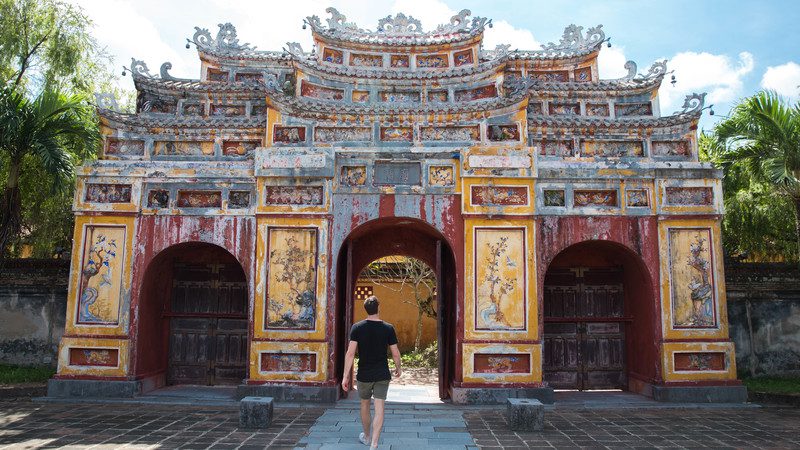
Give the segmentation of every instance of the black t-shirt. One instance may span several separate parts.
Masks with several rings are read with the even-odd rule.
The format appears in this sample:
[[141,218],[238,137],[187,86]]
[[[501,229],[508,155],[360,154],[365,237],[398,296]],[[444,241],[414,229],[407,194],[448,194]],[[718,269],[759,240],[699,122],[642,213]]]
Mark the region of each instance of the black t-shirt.
[[358,343],[358,351],[359,359],[356,380],[363,382],[373,382],[391,379],[388,365],[387,352],[387,347],[398,343],[394,327],[390,324],[382,321],[362,320],[352,326],[350,333],[350,340]]

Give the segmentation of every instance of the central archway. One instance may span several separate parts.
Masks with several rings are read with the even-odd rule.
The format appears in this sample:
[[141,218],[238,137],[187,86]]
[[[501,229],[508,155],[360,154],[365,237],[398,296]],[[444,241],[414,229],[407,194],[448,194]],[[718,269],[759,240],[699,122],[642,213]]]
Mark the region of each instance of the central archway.
[[348,340],[347,336],[354,316],[354,292],[357,279],[362,270],[370,263],[381,258],[396,255],[419,259],[429,265],[436,272],[437,336],[439,375],[439,398],[448,399],[455,375],[456,345],[455,339],[456,325],[456,295],[457,279],[455,259],[451,246],[440,232],[425,222],[417,219],[393,217],[378,219],[362,224],[350,233],[344,242],[338,256],[336,279],[336,359],[335,363],[337,380],[341,381],[344,368],[344,356]]

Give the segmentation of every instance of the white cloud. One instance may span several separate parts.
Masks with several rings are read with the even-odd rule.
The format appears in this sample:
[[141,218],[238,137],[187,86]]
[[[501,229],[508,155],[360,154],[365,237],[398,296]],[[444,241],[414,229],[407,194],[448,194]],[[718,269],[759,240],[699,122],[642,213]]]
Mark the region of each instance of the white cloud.
[[669,114],[681,107],[685,96],[694,93],[707,92],[706,104],[715,104],[731,102],[741,95],[743,84],[743,78],[753,70],[755,65],[753,55],[748,52],[740,52],[737,59],[733,59],[726,55],[717,55],[704,52],[683,52],[677,54],[668,61],[668,70],[674,70],[677,81],[675,87],[666,80],[661,87],[659,94],[662,113]]
[[624,48],[617,46],[613,46],[609,48],[607,47],[602,48],[598,56],[598,71],[601,79],[613,79],[620,78],[628,74],[624,66],[627,61],[624,51]]
[[531,31],[524,29],[516,28],[504,20],[493,21],[492,27],[485,32],[485,36],[483,44],[485,48],[490,50],[495,48],[499,44],[509,44],[511,49],[528,50],[535,50],[541,48],[541,44],[535,39]]
[[797,100],[800,95],[800,65],[794,62],[787,62],[786,64],[768,67],[763,76],[761,82],[761,86],[766,89],[774,90],[779,94],[793,100]]

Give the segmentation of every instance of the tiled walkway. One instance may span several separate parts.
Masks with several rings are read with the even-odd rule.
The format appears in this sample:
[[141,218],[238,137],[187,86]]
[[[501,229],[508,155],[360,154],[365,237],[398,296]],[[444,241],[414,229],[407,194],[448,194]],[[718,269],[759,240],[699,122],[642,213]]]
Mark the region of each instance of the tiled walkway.
[[[458,407],[438,402],[435,390],[416,388],[391,390],[382,443],[383,449],[455,448],[800,448],[800,409],[717,406],[691,407],[659,404],[624,393],[609,395],[562,397],[562,402],[545,413],[545,429],[541,432],[519,433],[509,430],[502,407]],[[356,439],[361,429],[356,395],[333,406],[276,405],[274,423],[264,431],[238,430],[238,408],[206,392],[201,403],[175,405],[131,403],[123,404],[0,402],[0,449],[68,448],[115,449],[164,449],[339,448],[366,449]],[[169,391],[158,396],[180,397],[177,392]]]
[[[387,405],[383,432],[381,436],[379,448],[408,450],[415,449],[456,449],[477,448],[467,428],[460,409],[447,405],[423,404],[393,404]],[[358,436],[362,429],[358,405],[344,404],[327,410],[311,428],[308,435],[300,440],[299,445],[309,449],[361,449],[365,448],[358,440]]]

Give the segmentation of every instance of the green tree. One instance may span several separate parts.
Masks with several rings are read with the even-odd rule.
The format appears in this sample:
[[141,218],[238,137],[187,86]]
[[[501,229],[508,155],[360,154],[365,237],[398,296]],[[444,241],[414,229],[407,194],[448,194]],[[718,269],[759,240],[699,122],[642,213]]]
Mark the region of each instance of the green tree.
[[[725,172],[724,185],[727,211],[725,221],[729,228],[728,234],[736,233],[741,245],[737,250],[746,254],[748,249],[757,256],[781,255],[787,259],[800,260],[800,171],[800,103],[790,105],[774,92],[762,91],[742,101],[732,109],[731,115],[715,126],[714,141],[704,146],[710,159],[720,164]],[[785,237],[786,228],[794,228],[792,251]]]
[[73,181],[75,159],[86,157],[96,146],[98,135],[96,127],[87,126],[85,117],[92,115],[90,107],[81,95],[67,96],[48,86],[33,101],[8,85],[0,90],[0,151],[7,162],[7,171],[4,190],[0,204],[0,257],[5,256],[5,250],[11,239],[19,235],[22,225],[20,182],[25,167],[29,164],[35,164],[50,180],[53,191],[63,190]]
[[[89,98],[96,92],[111,92],[131,109],[132,95],[116,87],[110,59],[90,34],[91,22],[80,7],[57,0],[0,0],[0,85],[5,85],[31,99],[36,99],[47,86],[55,86],[68,97]],[[19,255],[22,243],[32,247],[34,256],[51,257],[56,247],[69,248],[72,234],[73,218],[71,207],[74,190],[74,175],[72,171],[55,175],[41,163],[45,160],[30,154],[13,163],[7,152],[0,152],[0,185],[17,184],[20,195],[19,233],[4,237],[12,252]],[[64,148],[71,153],[72,164],[81,164],[83,158],[93,158],[96,150],[94,142],[92,148],[75,148],[68,144]],[[97,128],[97,120],[91,109],[81,106],[79,116],[84,122],[84,127],[93,129]],[[10,249],[4,246],[0,253]],[[53,191],[53,185],[61,187]]]

